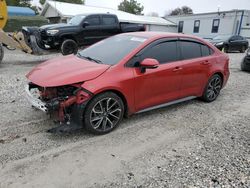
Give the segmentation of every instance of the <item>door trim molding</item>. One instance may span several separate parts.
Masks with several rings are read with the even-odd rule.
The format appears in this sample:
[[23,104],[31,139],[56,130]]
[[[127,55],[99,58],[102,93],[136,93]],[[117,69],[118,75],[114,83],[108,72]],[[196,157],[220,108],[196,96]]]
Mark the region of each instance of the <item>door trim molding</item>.
[[176,100],[169,102],[154,106],[141,110],[135,113],[137,114],[142,113],[153,110],[160,108],[161,108],[175,104],[190,100],[195,99],[193,98],[198,98],[195,96],[191,96],[187,97]]

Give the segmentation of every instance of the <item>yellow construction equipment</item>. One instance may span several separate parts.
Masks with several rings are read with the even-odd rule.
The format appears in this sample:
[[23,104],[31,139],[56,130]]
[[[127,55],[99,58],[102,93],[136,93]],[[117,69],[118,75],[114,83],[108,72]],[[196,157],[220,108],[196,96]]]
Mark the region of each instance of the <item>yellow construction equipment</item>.
[[10,49],[19,49],[27,53],[32,53],[32,50],[25,42],[23,33],[21,32],[10,34],[5,33],[3,30],[3,29],[6,24],[8,17],[6,1],[4,0],[0,0],[0,62],[1,64],[4,54],[3,46],[4,46]]

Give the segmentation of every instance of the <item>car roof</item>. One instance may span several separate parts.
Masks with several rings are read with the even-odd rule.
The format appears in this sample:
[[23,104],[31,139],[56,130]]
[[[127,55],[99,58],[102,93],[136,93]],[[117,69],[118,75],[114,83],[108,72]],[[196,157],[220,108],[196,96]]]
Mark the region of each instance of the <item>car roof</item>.
[[116,16],[116,15],[108,13],[85,13],[83,14],[78,14],[75,16],[83,16],[96,15],[101,15],[102,16],[107,15]]
[[157,32],[148,31],[144,32],[136,32],[124,33],[121,35],[131,35],[135,36],[142,37],[149,39],[153,39],[168,38],[185,38],[196,39],[200,41],[203,41],[204,43],[204,39],[202,39],[198,37],[192,35],[188,35],[180,33],[176,33],[162,32]]

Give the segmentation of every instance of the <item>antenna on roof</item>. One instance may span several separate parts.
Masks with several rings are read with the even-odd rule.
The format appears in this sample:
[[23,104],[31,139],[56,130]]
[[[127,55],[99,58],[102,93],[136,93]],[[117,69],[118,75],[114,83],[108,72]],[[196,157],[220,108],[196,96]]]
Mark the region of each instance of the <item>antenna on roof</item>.
[[218,14],[220,11],[221,6],[219,5],[217,6]]

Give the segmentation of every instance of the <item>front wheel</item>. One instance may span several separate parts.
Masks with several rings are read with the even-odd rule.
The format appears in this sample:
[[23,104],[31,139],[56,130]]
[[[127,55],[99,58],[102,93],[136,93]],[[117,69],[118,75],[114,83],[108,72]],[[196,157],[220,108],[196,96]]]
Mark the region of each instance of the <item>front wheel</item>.
[[2,44],[0,42],[0,62],[1,64],[4,56],[4,50]]
[[112,131],[112,130],[116,128],[122,119],[124,114],[124,106],[123,102],[119,96],[112,92],[108,92],[95,96],[90,102],[87,106],[83,117],[84,121],[85,128],[89,131],[95,134],[105,134]]
[[64,40],[61,46],[61,53],[64,55],[76,54],[78,50],[78,46],[76,42],[74,40],[70,39],[65,39],[67,40]]
[[208,82],[201,98],[206,102],[211,102],[215,100],[218,96],[222,87],[222,79],[220,75],[216,74],[214,75],[210,78]]

